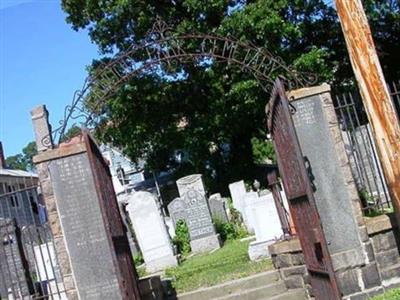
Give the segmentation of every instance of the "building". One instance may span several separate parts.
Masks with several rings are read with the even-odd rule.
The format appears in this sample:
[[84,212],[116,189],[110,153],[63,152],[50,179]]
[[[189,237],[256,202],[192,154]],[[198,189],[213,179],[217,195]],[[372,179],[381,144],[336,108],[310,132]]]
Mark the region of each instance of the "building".
[[4,154],[1,142],[0,143],[0,218],[7,219],[15,219],[19,226],[31,225],[35,224],[38,225],[44,223],[46,219],[46,213],[43,203],[40,201],[38,193],[38,176],[34,173],[21,170],[14,170],[7,168],[4,157]]

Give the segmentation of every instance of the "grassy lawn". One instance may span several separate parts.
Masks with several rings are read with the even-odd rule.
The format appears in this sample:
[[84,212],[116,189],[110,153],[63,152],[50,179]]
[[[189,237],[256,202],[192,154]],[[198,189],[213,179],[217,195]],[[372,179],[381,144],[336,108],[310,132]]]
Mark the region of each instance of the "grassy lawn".
[[372,298],[371,300],[399,300],[400,298],[400,289],[392,289],[394,290],[389,290],[389,291],[383,294]]
[[270,259],[257,262],[250,262],[247,254],[249,242],[242,242],[237,240],[226,242],[222,248],[210,254],[198,255],[189,257],[182,262],[178,267],[166,270],[166,276],[173,278],[173,286],[178,293],[194,290],[203,287],[213,286],[223,282],[244,277],[272,269],[272,264]]

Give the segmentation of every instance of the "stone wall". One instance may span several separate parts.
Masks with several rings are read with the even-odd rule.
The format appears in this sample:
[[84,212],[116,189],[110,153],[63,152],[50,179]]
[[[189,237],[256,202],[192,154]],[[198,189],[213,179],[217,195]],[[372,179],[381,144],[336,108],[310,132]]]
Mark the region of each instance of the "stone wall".
[[372,253],[375,257],[377,265],[382,281],[382,286],[385,288],[400,287],[400,255],[399,257],[400,233],[394,215],[390,214],[367,219],[366,224],[368,233],[371,243],[373,249]]
[[[388,289],[400,286],[400,258],[399,254],[400,244],[400,233],[396,223],[394,215],[383,215],[372,218],[364,218],[365,222],[367,238],[365,243],[366,255],[368,259],[366,263],[359,267],[351,266],[352,257],[342,256],[342,262],[336,258],[336,275],[339,286],[345,300],[363,300],[382,293]],[[269,249],[274,267],[278,270],[288,289],[294,289],[303,288],[307,290],[310,299],[313,299],[313,294],[303,256],[301,247],[298,238],[287,241],[281,241],[269,246]]]
[[286,241],[281,241],[269,246],[270,255],[275,269],[279,270],[280,275],[285,284],[288,289],[295,289],[302,288],[306,289],[309,296],[312,297],[312,290],[307,270],[305,265],[304,258],[299,240],[296,238]]

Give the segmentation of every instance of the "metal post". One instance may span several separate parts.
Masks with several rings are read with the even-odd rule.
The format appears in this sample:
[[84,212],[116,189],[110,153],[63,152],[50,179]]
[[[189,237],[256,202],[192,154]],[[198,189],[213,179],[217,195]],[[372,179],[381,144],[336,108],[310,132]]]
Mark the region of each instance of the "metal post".
[[289,239],[291,236],[291,232],[287,214],[283,205],[283,203],[280,191],[279,182],[276,170],[272,170],[267,174],[268,186],[272,193],[280,221],[283,233],[284,233],[284,239]]
[[372,37],[367,18],[362,5],[361,0],[335,0],[337,10],[346,42],[351,62],[353,69],[372,130],[376,143],[378,153],[387,182],[389,190],[398,219],[400,219],[400,127],[393,102],[391,100],[389,92],[383,74]]

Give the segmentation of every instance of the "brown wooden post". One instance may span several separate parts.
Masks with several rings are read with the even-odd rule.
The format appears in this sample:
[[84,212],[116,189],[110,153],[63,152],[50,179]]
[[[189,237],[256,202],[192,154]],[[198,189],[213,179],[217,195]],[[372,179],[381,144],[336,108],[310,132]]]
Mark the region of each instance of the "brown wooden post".
[[399,121],[396,114],[394,105],[391,99],[373,41],[367,18],[362,5],[361,0],[335,0],[337,10],[346,42],[352,66],[362,98],[371,126],[378,150],[378,153],[388,185],[390,195],[399,221],[400,219],[400,128]]

